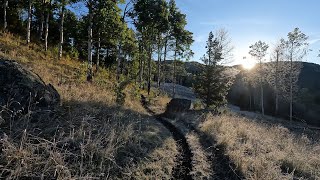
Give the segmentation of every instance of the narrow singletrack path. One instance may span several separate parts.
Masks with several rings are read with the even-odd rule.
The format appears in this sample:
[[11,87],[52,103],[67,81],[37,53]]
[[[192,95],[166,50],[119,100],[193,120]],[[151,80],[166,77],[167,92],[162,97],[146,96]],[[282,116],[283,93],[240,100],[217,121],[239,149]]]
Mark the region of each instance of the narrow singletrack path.
[[180,179],[187,180],[192,179],[190,173],[192,170],[192,158],[193,154],[192,153],[185,137],[181,131],[172,124],[164,119],[159,115],[156,115],[147,105],[147,103],[144,96],[141,96],[141,102],[144,108],[152,115],[163,125],[170,131],[174,139],[178,145],[179,147],[180,154],[178,158],[178,160],[179,164],[173,169],[173,179]]
[[217,145],[217,141],[214,139],[208,136],[199,130],[191,124],[183,120],[182,123],[183,121],[184,126],[188,128],[189,130],[194,132],[199,136],[200,142],[202,147],[208,151],[212,155],[208,158],[211,160],[214,174],[214,179],[221,180],[219,179],[228,180],[239,180],[244,179],[244,177],[240,171],[236,170],[234,163],[231,160],[226,154],[225,156],[225,148],[220,145]]

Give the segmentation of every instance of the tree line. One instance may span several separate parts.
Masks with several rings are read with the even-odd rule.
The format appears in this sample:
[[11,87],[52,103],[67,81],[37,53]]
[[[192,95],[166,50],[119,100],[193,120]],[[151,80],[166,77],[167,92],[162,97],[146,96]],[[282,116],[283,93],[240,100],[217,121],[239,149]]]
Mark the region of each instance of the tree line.
[[[294,117],[294,105],[299,99],[301,90],[298,83],[300,75],[303,65],[302,61],[309,51],[308,45],[308,36],[302,32],[299,28],[295,28],[293,31],[288,33],[286,38],[281,38],[274,46],[272,50],[268,53],[269,45],[261,40],[249,46],[249,54],[256,59],[256,67],[251,70],[242,70],[238,75],[240,80],[245,87],[249,92],[249,110],[254,110],[254,106],[259,102],[260,111],[265,116],[265,101],[266,97],[270,97],[270,94],[266,95],[265,88],[273,90],[274,104],[274,110],[273,115],[280,116],[280,103],[284,102],[288,102],[288,116],[292,121]],[[204,62],[204,68],[202,73],[196,75],[194,82],[194,88],[196,92],[204,101],[208,107],[218,108],[227,103],[226,98],[233,83],[232,72],[228,72],[228,68],[222,66],[224,61],[228,60],[232,54],[233,47],[231,45],[231,41],[226,30],[217,30],[216,34],[210,31],[206,47],[206,53],[201,60]],[[270,59],[266,59],[268,54],[270,54]],[[244,89],[237,87],[242,91]],[[241,101],[247,101],[245,98]]]
[[260,109],[263,115],[265,114],[265,96],[264,89],[268,84],[274,92],[275,103],[274,106],[274,114],[279,115],[279,98],[289,102],[289,117],[291,121],[293,118],[293,106],[299,91],[298,82],[300,73],[303,66],[301,62],[308,52],[308,36],[302,32],[299,28],[295,28],[293,31],[288,33],[287,38],[281,38],[276,44],[270,54],[270,63],[266,63],[266,57],[269,45],[263,41],[259,41],[250,46],[249,54],[256,59],[258,67],[255,71],[247,71],[244,75],[244,80],[250,90],[249,96],[250,100],[250,109],[252,109],[254,89],[255,87],[259,87],[260,101]]
[[174,0],[167,1],[162,0],[52,0],[2,0],[3,8],[0,10],[3,15],[1,22],[3,30],[18,34],[26,38],[26,44],[33,42],[38,44],[42,44],[43,49],[47,52],[49,47],[53,48],[58,61],[64,56],[70,56],[84,60],[86,59],[88,68],[87,73],[87,80],[92,81],[95,73],[99,73],[99,67],[107,67],[114,68],[116,72],[116,79],[121,82],[124,76],[134,80],[139,83],[141,88],[146,88],[150,94],[152,80],[155,79],[159,87],[164,80],[164,75],[163,68],[168,58],[174,59],[173,67],[172,80],[175,83],[176,75],[176,64],[179,60],[190,58],[193,54],[190,47],[193,42],[193,34],[186,29],[187,22],[186,17],[177,6]]

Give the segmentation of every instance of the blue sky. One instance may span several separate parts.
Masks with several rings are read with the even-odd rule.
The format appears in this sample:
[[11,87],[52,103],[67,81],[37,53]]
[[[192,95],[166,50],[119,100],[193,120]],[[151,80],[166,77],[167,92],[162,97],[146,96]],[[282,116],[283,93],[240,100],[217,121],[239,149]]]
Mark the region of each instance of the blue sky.
[[240,64],[244,56],[251,58],[248,54],[249,46],[259,40],[266,41],[270,46],[270,50],[280,37],[286,37],[286,35],[296,27],[300,28],[302,32],[309,36],[310,49],[313,49],[304,60],[320,64],[320,58],[317,57],[320,47],[320,0],[176,0],[178,6],[183,13],[187,14],[188,24],[187,29],[194,33],[195,42],[192,47],[195,54],[192,60],[199,60],[201,56],[205,53],[205,45],[209,31],[214,31],[220,28],[224,28],[229,32],[234,48],[234,62],[231,64]]

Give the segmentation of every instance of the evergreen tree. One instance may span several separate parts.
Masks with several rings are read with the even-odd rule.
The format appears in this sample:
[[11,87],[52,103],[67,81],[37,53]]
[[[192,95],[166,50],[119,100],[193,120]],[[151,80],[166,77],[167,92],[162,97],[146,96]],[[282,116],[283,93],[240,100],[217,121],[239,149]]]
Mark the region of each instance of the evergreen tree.
[[30,42],[31,36],[31,29],[32,13],[32,5],[33,1],[31,0],[29,0],[28,3],[28,9],[27,7],[28,11],[27,24],[27,44],[31,43]]
[[264,81],[263,66],[262,61],[263,63],[263,59],[266,55],[267,51],[269,47],[265,42],[259,41],[255,43],[256,44],[250,46],[250,49],[249,54],[257,59],[257,60],[259,64],[259,78],[261,93],[260,91],[261,99],[261,110],[263,116],[264,114],[264,92],[263,85]]
[[289,89],[290,98],[289,96],[290,106],[290,120],[294,119],[293,118],[293,107],[295,86],[297,85],[298,79],[300,72],[301,67],[302,69],[302,64],[297,62],[295,64],[294,61],[300,61],[303,59],[307,52],[309,44],[307,41],[308,40],[308,36],[302,32],[299,28],[295,28],[292,32],[289,32],[287,36],[288,38],[289,39],[285,41],[285,45],[286,55],[285,53],[286,59],[290,62],[289,75]]
[[202,61],[204,62],[205,66],[204,72],[197,76],[194,86],[195,91],[199,97],[203,99],[207,107],[217,108],[226,104],[226,96],[228,91],[230,87],[230,80],[223,75],[224,68],[218,64],[223,60],[223,50],[221,44],[217,38],[215,38],[212,32],[210,32],[206,48],[207,50],[206,55],[203,56]]
[[[151,86],[151,81],[152,65],[151,67],[152,61],[152,57],[154,49],[154,45],[157,44],[157,32],[163,18],[163,8],[165,8],[164,4],[162,0],[137,0],[134,5],[134,10],[132,14],[134,19],[134,23],[140,36],[141,49],[141,53],[146,53],[147,55],[147,64],[148,68],[147,78],[148,90],[148,94],[150,94]],[[141,67],[142,69],[142,64]]]
[[186,17],[186,15],[180,12],[178,8],[177,8],[174,0],[169,1],[169,8],[170,16],[169,14],[170,31],[170,35],[172,42],[171,46],[172,46],[174,51],[173,74],[172,80],[173,82],[173,86],[172,93],[174,98],[175,94],[176,74],[176,61],[177,61],[179,57],[186,58],[187,58],[193,55],[193,53],[190,49],[190,47],[194,40],[193,39],[193,33],[185,29],[187,24]]

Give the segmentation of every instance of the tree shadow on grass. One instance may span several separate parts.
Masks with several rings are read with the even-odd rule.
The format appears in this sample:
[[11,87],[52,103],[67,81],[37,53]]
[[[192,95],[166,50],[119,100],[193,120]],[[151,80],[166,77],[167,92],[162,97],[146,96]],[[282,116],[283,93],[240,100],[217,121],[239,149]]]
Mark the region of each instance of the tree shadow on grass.
[[[151,116],[117,106],[109,106],[104,103],[95,101],[83,102],[74,100],[66,102],[55,111],[39,113],[35,116],[28,119],[24,118],[14,122],[14,128],[9,128],[3,124],[1,125],[1,138],[0,147],[6,151],[0,154],[0,177],[13,177],[12,173],[19,164],[18,157],[12,160],[13,153],[20,150],[28,153],[24,160],[28,165],[24,167],[16,177],[34,177],[59,178],[81,177],[118,178],[127,178],[131,176],[127,174],[131,167],[140,163],[142,159],[146,159],[151,153],[157,151],[158,148],[164,146],[165,141],[171,138],[170,132],[167,130]],[[45,168],[46,172],[41,171]]]

